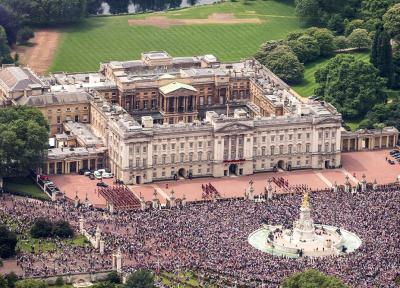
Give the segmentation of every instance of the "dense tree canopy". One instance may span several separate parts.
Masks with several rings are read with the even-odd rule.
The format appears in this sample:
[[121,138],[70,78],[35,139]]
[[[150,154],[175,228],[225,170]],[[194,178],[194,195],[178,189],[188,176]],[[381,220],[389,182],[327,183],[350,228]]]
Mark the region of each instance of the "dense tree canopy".
[[126,283],[126,288],[151,288],[155,287],[154,282],[154,277],[153,273],[147,270],[139,270],[129,275],[129,276]]
[[349,43],[350,46],[356,48],[360,49],[365,48],[369,48],[371,44],[371,40],[366,29],[356,29],[352,31],[352,32],[348,37],[347,39]]
[[388,85],[391,86],[393,76],[392,69],[392,47],[390,41],[390,37],[387,32],[383,28],[381,24],[377,30],[374,37],[370,59],[372,64],[378,69],[381,77],[385,77],[388,81]]
[[397,96],[397,98],[392,100],[389,104],[379,104],[374,107],[367,115],[365,119],[360,123],[360,128],[367,128],[371,129],[377,127],[374,125],[381,123],[385,126],[393,126],[400,130],[400,100]]
[[340,22],[347,18],[354,18],[361,4],[361,0],[295,0],[296,12],[299,18],[304,24],[308,25],[312,25],[328,27],[328,26],[335,31],[341,33],[341,30],[343,30],[343,22],[340,26]]
[[399,3],[390,8],[384,15],[383,17],[384,27],[391,37],[396,38],[400,41],[400,3]]
[[15,255],[15,248],[17,241],[16,234],[10,231],[9,231],[7,227],[1,224],[0,229],[0,258],[8,258],[14,255]]
[[0,0],[1,3],[13,11],[17,16],[18,14],[23,22],[39,25],[54,25],[77,22],[81,20],[85,17],[87,4],[86,0]]
[[8,64],[13,62],[13,61],[10,54],[10,49],[7,42],[7,37],[4,29],[1,25],[0,28],[0,67],[2,63],[3,64]]
[[67,221],[61,220],[54,222],[44,218],[37,218],[34,223],[30,230],[30,233],[33,238],[44,238],[53,237],[68,238],[73,236],[74,232]]
[[304,74],[304,66],[298,59],[288,46],[279,46],[266,56],[264,64],[274,73],[279,77],[289,84],[293,84],[301,82],[303,78]]
[[305,271],[294,274],[285,279],[281,286],[284,288],[311,288],[315,287],[322,288],[344,288],[346,287],[338,278],[331,276],[326,275],[314,269],[310,269]]
[[376,104],[386,101],[386,95],[383,91],[385,80],[379,76],[379,71],[371,64],[357,59],[351,55],[338,55],[329,61],[327,65],[316,72],[315,77],[318,86],[315,91],[316,96],[320,97],[324,100],[334,105],[343,115],[344,119],[357,119],[365,116],[368,111],[373,108]]
[[37,108],[16,106],[10,108],[0,109],[0,177],[18,175],[25,172],[29,169],[34,169],[41,166],[45,157],[45,153],[48,146],[48,125],[41,112]]

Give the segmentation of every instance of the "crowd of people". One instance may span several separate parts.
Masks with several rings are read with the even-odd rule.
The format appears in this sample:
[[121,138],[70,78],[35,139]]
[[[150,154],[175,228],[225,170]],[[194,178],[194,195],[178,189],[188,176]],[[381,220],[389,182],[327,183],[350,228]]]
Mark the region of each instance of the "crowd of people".
[[221,198],[221,196],[217,189],[210,183],[206,184],[202,184],[202,199],[208,199],[206,200],[212,199],[216,199]]
[[34,254],[27,253],[18,255],[18,263],[22,268],[26,276],[41,276],[66,273],[107,270],[111,268],[111,255],[120,247],[123,257],[123,271],[128,272],[141,268],[148,268],[156,270],[178,271],[184,269],[194,270],[212,277],[230,279],[239,283],[262,283],[267,287],[278,287],[284,277],[307,268],[314,268],[331,275],[336,275],[352,287],[395,287],[394,279],[400,274],[400,187],[396,185],[380,186],[376,191],[369,189],[355,194],[345,193],[341,188],[337,193],[328,191],[310,194],[310,203],[314,222],[341,227],[358,235],[362,241],[361,247],[353,253],[342,255],[319,258],[302,257],[295,259],[285,258],[264,253],[252,247],[247,240],[250,233],[258,229],[265,222],[272,225],[282,224],[289,227],[298,217],[302,194],[280,196],[270,201],[258,202],[241,200],[217,201],[189,205],[180,209],[137,211],[124,211],[111,215],[109,213],[82,206],[77,209],[67,202],[59,203],[40,202],[11,196],[4,197],[0,204],[0,218],[20,232],[29,228],[34,218],[42,216],[67,220],[78,231],[80,218],[84,219],[85,229],[94,235],[97,227],[101,229],[105,245],[105,254],[101,255],[91,247],[63,247],[57,251]]

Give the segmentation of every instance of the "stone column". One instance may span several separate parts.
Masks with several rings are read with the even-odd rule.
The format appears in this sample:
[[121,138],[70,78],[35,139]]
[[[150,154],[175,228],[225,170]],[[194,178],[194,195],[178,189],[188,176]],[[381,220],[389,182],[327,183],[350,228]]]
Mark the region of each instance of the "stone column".
[[99,245],[99,250],[101,251],[99,251],[102,256],[104,254],[105,242],[104,240],[100,240]]
[[248,199],[252,201],[254,200],[254,191],[253,182],[251,179],[249,183],[248,194]]
[[101,228],[100,230],[99,226],[97,226],[95,234],[95,246],[94,244],[95,248],[94,246],[95,249],[99,249],[101,237]]
[[349,177],[347,174],[345,178],[346,179],[345,184],[345,192],[348,193],[349,193],[351,189],[351,185],[349,181]]
[[373,183],[373,190],[376,191],[378,187],[377,180],[375,179]]
[[159,208],[158,205],[157,191],[155,190],[154,189],[152,203],[152,207],[153,209],[157,209]]
[[183,195],[182,202],[182,206],[185,207],[187,203],[186,204],[186,199],[185,195]]
[[174,190],[171,191],[170,204],[170,208],[174,208],[176,206],[175,197],[174,192],[175,194]]
[[332,189],[333,187],[333,192],[336,193],[337,193],[338,189],[336,181],[335,181],[333,186]]
[[362,175],[361,188],[362,192],[365,192],[367,187],[366,175],[364,174]]
[[80,233],[83,233],[84,227],[84,220],[82,216],[79,220],[79,225]]
[[141,209],[143,212],[146,208],[146,204],[144,199],[141,195],[140,198]]
[[273,191],[272,184],[271,186],[272,180],[270,179],[268,179],[267,194],[267,198],[268,200],[272,200],[273,196]]

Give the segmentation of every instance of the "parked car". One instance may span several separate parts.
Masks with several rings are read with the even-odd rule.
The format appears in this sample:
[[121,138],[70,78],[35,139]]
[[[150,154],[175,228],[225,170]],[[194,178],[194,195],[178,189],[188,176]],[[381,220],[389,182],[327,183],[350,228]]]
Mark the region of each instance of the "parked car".
[[399,154],[400,152],[399,150],[395,149],[391,151],[390,150],[390,155]]
[[96,185],[100,187],[108,187],[108,185],[106,183],[102,182],[98,182]]
[[113,175],[110,173],[103,173],[102,176],[104,178],[113,178]]
[[79,174],[82,175],[83,175],[87,176],[89,172],[90,173],[93,172],[89,169],[87,168],[83,168],[79,170]]

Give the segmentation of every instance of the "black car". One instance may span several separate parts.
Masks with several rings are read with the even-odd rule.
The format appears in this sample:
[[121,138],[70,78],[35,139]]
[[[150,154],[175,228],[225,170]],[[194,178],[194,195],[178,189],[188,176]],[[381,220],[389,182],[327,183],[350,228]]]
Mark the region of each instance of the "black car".
[[87,168],[83,168],[79,170],[79,174],[81,175],[85,175],[86,172],[88,172],[92,173],[93,172],[89,169]]
[[96,185],[100,187],[108,187],[108,185],[106,183],[102,182],[98,182]]

